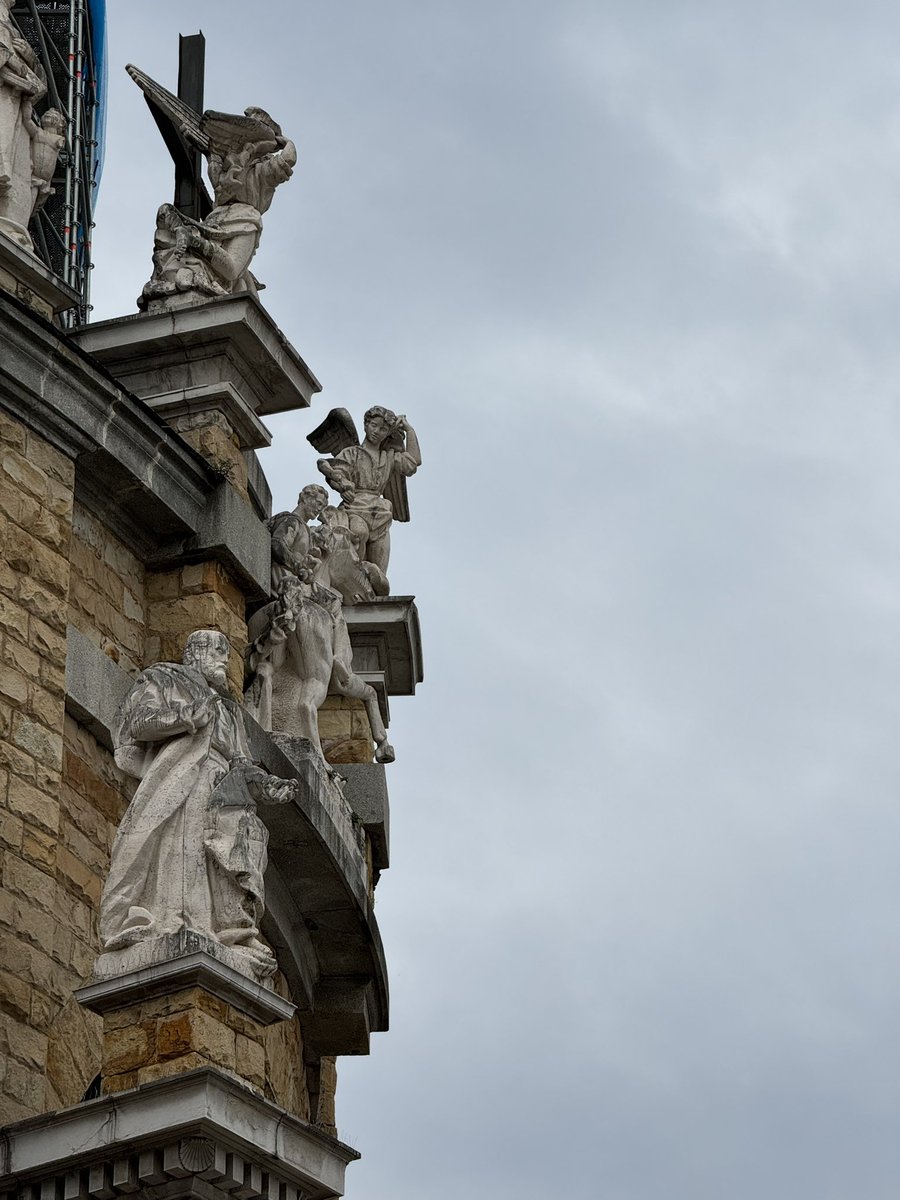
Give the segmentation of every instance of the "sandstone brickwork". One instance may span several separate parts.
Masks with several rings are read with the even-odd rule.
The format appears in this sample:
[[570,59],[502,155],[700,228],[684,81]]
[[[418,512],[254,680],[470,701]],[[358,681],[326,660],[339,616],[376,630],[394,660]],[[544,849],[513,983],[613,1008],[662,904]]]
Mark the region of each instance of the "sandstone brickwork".
[[317,1111],[316,1124],[326,1132],[336,1136],[337,1132],[336,1126],[335,1103],[337,1080],[336,1058],[329,1056],[321,1058],[319,1068],[319,1091],[317,1099]]
[[50,1025],[70,995],[74,953],[57,883],[62,836],[61,791],[65,689],[65,636],[74,481],[73,464],[49,443],[7,415],[0,415],[0,630],[0,1064],[0,1123],[44,1111]]
[[243,658],[247,643],[246,604],[243,593],[224,566],[217,562],[208,561],[163,571],[148,571],[146,579],[147,622],[144,649],[144,666],[159,661],[180,661],[187,635],[198,628],[216,628],[228,637],[232,650],[229,662],[229,681],[234,699],[241,699],[243,692]]
[[225,415],[213,409],[187,415],[167,417],[167,421],[189,444],[203,456],[213,469],[231,484],[245,500],[249,500],[247,468],[237,435]]
[[318,728],[324,756],[329,763],[367,763],[374,761],[374,742],[369,719],[362,701],[338,695],[328,695],[318,714]]
[[[302,1037],[297,1019],[266,1027],[201,987],[187,987],[166,996],[139,1002],[107,1014],[103,1019],[102,1092],[109,1095],[161,1078],[205,1066],[214,1067],[237,1077],[251,1088],[302,1119],[310,1119],[309,1099],[305,1083]],[[283,979],[276,981],[279,994],[288,995]]]
[[145,620],[145,573],[143,564],[109,528],[77,502],[74,508],[72,537],[70,550],[71,578],[69,597],[69,621],[103,649],[126,670],[136,673],[144,664]]

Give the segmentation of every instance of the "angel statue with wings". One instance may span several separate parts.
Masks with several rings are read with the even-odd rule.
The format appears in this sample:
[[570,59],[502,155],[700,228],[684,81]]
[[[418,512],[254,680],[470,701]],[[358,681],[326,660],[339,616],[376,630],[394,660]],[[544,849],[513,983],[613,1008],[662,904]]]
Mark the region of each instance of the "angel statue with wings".
[[331,518],[347,527],[360,560],[383,577],[383,589],[375,587],[379,595],[387,591],[386,575],[390,552],[390,527],[393,520],[409,522],[406,478],[414,474],[422,462],[417,435],[405,416],[398,416],[384,407],[374,406],[364,414],[364,439],[361,444],[352,418],[345,408],[332,410],[326,419],[307,439],[315,449],[332,453],[334,457],[318,460],[318,469],[343,499]]
[[242,116],[209,111],[200,116],[134,67],[128,67],[129,73],[178,129],[184,145],[196,147],[207,159],[207,172],[214,191],[214,207],[202,221],[188,216],[169,203],[158,209],[153,258],[153,274],[137,303],[140,310],[158,311],[200,303],[217,296],[248,292],[254,296],[261,286],[248,269],[260,242],[263,214],[269,209],[277,187],[291,177],[298,156],[293,142],[284,136],[279,125],[261,108],[249,107]]

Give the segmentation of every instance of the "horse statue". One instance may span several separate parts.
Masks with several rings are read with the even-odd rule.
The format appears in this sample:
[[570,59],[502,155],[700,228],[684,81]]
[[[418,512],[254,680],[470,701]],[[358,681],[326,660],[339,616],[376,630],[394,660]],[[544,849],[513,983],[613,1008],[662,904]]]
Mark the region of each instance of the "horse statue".
[[266,730],[307,738],[321,754],[317,715],[329,692],[363,701],[376,746],[375,760],[380,763],[394,762],[395,753],[388,740],[374,689],[352,670],[352,647],[339,592],[313,579],[320,560],[312,554],[302,576],[287,576],[281,581],[278,597],[252,615],[247,625],[250,644],[248,651],[249,685],[245,693],[245,703],[252,714]]

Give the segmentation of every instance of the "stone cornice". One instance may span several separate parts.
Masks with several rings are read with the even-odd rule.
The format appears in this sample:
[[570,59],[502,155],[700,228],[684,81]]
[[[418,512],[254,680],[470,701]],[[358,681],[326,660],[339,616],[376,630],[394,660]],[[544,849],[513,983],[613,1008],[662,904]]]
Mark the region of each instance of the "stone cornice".
[[76,461],[77,497],[106,522],[147,561],[161,567],[213,557],[227,564],[240,580],[250,600],[266,599],[269,587],[269,536],[254,510],[142,402],[121,388],[96,362],[60,332],[9,296],[0,295],[0,406]]
[[163,1079],[126,1092],[7,1126],[0,1134],[0,1198],[49,1195],[100,1196],[109,1199],[166,1185],[164,1196],[241,1196],[243,1200],[281,1197],[285,1200],[327,1200],[343,1194],[345,1167],[360,1155],[352,1148],[272,1104],[217,1070],[203,1069]]
[[154,476],[163,476],[168,505],[188,526],[216,479],[202,457],[175,436],[156,415],[116,384],[108,374],[57,330],[8,295],[0,294],[3,354],[0,360],[0,404],[71,457],[90,452],[105,452],[127,466],[137,480],[153,492]]

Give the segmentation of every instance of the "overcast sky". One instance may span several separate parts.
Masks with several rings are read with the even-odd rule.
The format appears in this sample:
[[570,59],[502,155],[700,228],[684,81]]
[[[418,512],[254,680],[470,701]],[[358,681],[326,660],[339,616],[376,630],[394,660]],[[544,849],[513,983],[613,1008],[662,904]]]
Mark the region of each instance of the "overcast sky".
[[123,70],[128,60],[174,88],[178,32],[207,35],[207,105],[228,111],[263,105],[298,143],[300,168],[274,199],[254,266],[267,308],[325,385],[312,410],[269,420],[276,440],[262,458],[280,509],[317,473],[305,436],[330,407],[383,403],[407,415],[421,436],[425,464],[410,485],[412,524],[396,528],[390,575],[394,592],[418,596],[427,676],[416,698],[392,702],[392,862],[376,898],[392,979],[392,1032],[374,1037],[372,1057],[339,1062],[338,1128],[365,1156],[347,1172],[350,1200],[896,1200],[900,1161],[900,557],[900,8],[886,0],[476,0],[154,0],[153,5],[110,0],[110,133],[95,236],[95,318],[129,313],[149,273],[155,208],[171,197],[171,166],[142,98]]

